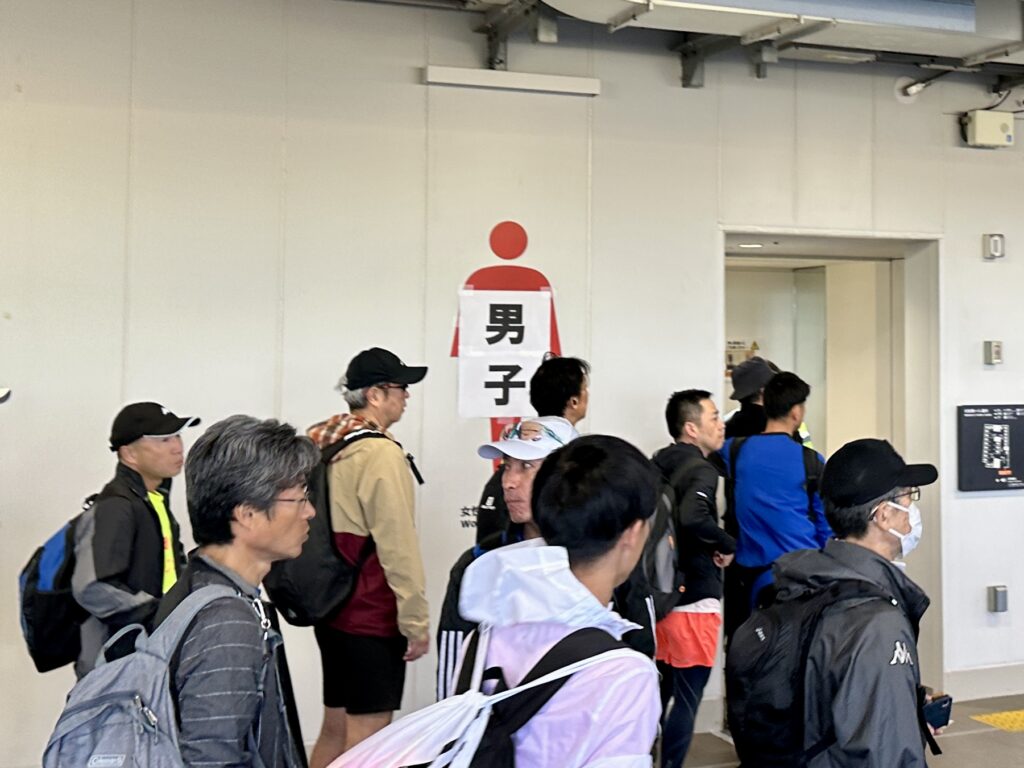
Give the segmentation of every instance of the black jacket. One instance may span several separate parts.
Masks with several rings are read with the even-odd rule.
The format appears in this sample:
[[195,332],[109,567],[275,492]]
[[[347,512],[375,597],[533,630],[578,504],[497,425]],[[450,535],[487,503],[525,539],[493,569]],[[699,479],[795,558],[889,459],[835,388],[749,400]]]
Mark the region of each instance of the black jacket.
[[683,573],[685,589],[679,604],[686,605],[708,598],[720,599],[722,595],[722,569],[715,565],[712,558],[714,553],[731,554],[735,552],[736,541],[719,526],[716,499],[719,475],[712,463],[707,460],[696,446],[682,443],[675,443],[657,452],[652,460],[666,479],[672,479],[675,473],[686,464],[689,468],[681,476],[673,479],[677,502],[677,547],[680,569]]
[[[149,499],[142,476],[122,463],[118,463],[114,477],[99,493],[95,504],[83,514],[76,529],[76,562],[71,584],[75,598],[91,615],[82,626],[82,653],[75,669],[80,677],[90,670],[101,647],[108,637],[123,627],[137,622],[149,627],[163,593],[164,543],[158,516]],[[170,480],[165,480],[157,490],[162,494],[169,518],[176,571],[180,573],[185,560],[178,525],[169,507]]]
[[733,415],[726,423],[725,439],[762,434],[767,424],[767,416],[763,405],[748,402],[742,404],[740,410]]
[[504,500],[502,484],[504,464],[501,464],[485,485],[477,509],[476,544],[481,544],[489,538],[506,530],[510,523],[508,510]]
[[464,619],[459,613],[459,599],[463,577],[468,566],[483,554],[506,545],[523,540],[523,525],[510,524],[508,530],[497,531],[464,552],[452,567],[440,613],[437,636],[438,654],[437,700],[445,698],[453,693],[453,675],[459,652],[466,635],[476,629],[477,625]]

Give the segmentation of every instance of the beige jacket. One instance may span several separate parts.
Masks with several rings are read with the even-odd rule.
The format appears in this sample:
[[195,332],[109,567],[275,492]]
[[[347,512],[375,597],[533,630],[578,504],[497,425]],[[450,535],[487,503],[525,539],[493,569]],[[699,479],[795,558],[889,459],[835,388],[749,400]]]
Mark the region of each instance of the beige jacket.
[[413,480],[403,449],[391,439],[361,439],[343,450],[331,466],[328,479],[331,504],[332,525],[340,551],[351,560],[356,560],[367,536],[372,536],[376,551],[364,564],[354,593],[333,625],[345,631],[363,635],[388,635],[387,626],[397,620],[397,630],[408,639],[423,639],[430,633],[424,573],[415,526]]

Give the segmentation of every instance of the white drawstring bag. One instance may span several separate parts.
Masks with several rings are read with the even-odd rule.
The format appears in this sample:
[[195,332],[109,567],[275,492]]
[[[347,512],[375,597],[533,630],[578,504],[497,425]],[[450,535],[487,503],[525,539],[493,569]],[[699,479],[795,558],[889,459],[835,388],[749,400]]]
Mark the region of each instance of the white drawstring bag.
[[[409,715],[386,727],[341,756],[330,764],[329,768],[409,768],[413,766],[429,766],[433,768],[470,768],[488,726],[492,707],[520,693],[560,680],[592,665],[618,658],[636,657],[636,653],[599,630],[587,629],[572,634],[566,640],[586,632],[592,648],[599,651],[510,689],[490,694],[483,693],[480,689],[484,678],[484,666],[489,638],[489,629],[482,629],[479,634],[476,650],[471,660],[473,668],[469,689]],[[534,669],[545,663],[543,658]],[[548,653],[559,649],[557,644]],[[523,680],[530,680],[530,673]]]

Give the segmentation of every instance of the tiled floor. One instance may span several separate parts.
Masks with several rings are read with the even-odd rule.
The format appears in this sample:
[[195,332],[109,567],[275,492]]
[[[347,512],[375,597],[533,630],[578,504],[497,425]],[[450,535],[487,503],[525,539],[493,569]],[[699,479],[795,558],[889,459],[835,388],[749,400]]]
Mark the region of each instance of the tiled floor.
[[[1024,733],[1009,733],[974,720],[970,716],[1012,710],[1024,710],[1024,696],[1013,696],[954,704],[953,723],[939,739],[939,744],[943,751],[943,756],[927,758],[932,768],[1021,768],[1024,764]],[[739,764],[729,742],[710,734],[699,734],[695,738],[686,762],[686,768],[734,768]]]

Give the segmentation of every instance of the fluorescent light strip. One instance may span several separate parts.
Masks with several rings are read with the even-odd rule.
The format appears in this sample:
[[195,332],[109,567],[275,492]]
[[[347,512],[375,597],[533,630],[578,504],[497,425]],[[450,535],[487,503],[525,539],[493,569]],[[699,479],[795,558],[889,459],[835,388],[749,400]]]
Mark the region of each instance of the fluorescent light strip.
[[568,76],[537,74],[481,69],[434,66],[427,66],[424,70],[424,83],[430,85],[442,85],[501,90],[537,92],[568,95],[591,96],[600,95],[600,79]]

